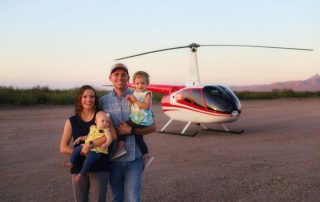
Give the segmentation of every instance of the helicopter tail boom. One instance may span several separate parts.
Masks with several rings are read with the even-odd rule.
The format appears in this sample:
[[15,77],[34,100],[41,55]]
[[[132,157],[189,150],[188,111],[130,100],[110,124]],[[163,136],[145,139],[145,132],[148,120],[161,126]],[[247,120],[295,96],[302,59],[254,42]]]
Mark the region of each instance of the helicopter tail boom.
[[[185,88],[185,86],[183,85],[170,85],[154,84],[149,84],[147,88],[147,90],[151,91],[152,92],[160,93],[166,95],[168,95],[183,88]],[[130,83],[129,85],[128,83],[128,86],[134,88],[134,85]]]

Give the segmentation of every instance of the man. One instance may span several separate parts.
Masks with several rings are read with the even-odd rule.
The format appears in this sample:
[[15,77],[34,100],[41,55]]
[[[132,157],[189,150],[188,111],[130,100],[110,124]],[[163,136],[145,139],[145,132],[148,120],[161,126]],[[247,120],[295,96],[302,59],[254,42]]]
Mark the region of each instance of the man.
[[[156,131],[155,124],[145,128],[134,128],[125,123],[130,119],[130,114],[131,110],[126,97],[134,92],[127,86],[130,78],[127,67],[123,63],[118,63],[111,67],[109,78],[113,85],[113,91],[100,98],[100,106],[102,109],[110,114],[114,125],[117,129],[118,135],[126,135],[125,147],[127,154],[110,162],[110,176],[109,176],[112,193],[112,201],[120,202],[125,201],[133,201],[137,202],[141,201],[141,189],[144,166],[144,163],[140,149],[136,143],[134,134],[145,135]],[[117,143],[111,146],[111,155],[115,152]]]

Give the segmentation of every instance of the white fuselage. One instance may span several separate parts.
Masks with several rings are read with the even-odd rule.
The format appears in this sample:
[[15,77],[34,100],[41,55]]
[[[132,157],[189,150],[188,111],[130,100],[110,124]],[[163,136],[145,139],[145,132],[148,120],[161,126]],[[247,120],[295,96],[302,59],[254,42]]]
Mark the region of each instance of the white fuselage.
[[162,100],[162,109],[165,114],[171,118],[175,120],[188,122],[190,121],[194,123],[224,123],[233,122],[239,119],[240,115],[238,114],[233,114],[217,112],[210,111],[203,108],[179,103],[176,99],[176,93],[174,93]]

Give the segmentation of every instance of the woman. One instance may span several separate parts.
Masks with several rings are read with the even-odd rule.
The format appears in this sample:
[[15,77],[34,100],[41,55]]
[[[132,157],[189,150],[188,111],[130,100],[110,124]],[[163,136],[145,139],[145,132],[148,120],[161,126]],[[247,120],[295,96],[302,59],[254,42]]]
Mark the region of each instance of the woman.
[[[88,135],[90,126],[95,125],[95,116],[98,109],[98,98],[95,89],[88,85],[84,85],[79,90],[76,97],[75,108],[75,114],[66,120],[63,133],[60,144],[60,153],[71,155],[73,148],[70,144],[71,140],[75,141],[78,137]],[[72,180],[72,184],[75,201],[88,201],[90,192],[90,201],[106,201],[106,196],[108,181],[109,162],[107,154],[103,154],[101,158],[91,166],[88,175],[84,176],[78,181],[75,177],[80,172],[85,156],[71,168]],[[105,137],[99,139],[84,145],[83,147],[87,149],[100,145],[106,141]],[[116,139],[115,130],[111,124],[110,129],[112,135],[112,139]],[[78,144],[73,146],[76,147],[80,145]]]

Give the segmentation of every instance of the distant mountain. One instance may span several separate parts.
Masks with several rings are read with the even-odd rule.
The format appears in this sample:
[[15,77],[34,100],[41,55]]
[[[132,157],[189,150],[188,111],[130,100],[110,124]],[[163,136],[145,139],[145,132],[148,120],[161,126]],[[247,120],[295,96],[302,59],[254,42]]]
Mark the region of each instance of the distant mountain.
[[320,75],[318,74],[317,74],[306,80],[289,81],[283,82],[275,82],[270,84],[258,85],[238,86],[230,86],[230,88],[234,91],[239,91],[237,92],[244,91],[258,91],[260,92],[271,91],[275,89],[281,90],[284,89],[290,89],[294,91],[320,91]]

